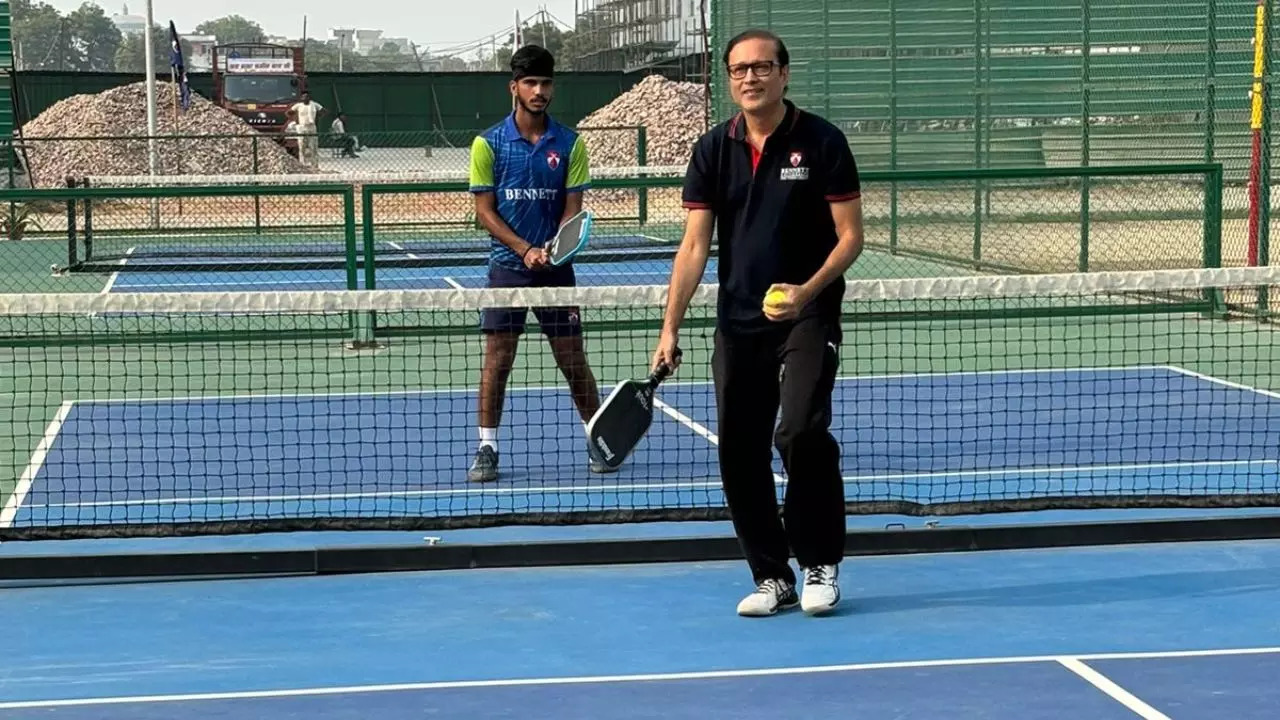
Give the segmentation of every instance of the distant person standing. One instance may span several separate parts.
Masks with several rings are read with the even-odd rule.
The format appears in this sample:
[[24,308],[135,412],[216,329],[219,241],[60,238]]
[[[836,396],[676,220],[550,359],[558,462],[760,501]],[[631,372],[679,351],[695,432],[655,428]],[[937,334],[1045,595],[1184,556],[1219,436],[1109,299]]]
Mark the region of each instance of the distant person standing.
[[284,145],[289,154],[295,158],[300,160],[300,154],[297,117],[295,111],[291,109],[285,113],[287,121],[283,131],[284,137]]
[[296,114],[298,126],[297,130],[300,135],[300,159],[306,165],[313,168],[318,168],[318,138],[317,121],[324,112],[323,106],[311,99],[310,93],[303,91],[300,102],[293,105],[290,109]]

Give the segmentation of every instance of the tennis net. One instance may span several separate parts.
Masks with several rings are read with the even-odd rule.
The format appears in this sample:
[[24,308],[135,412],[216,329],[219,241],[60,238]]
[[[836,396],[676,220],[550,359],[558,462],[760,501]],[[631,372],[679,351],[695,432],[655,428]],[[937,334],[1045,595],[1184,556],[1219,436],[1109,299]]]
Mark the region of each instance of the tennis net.
[[[4,378],[0,539],[206,534],[322,529],[431,529],[524,524],[609,523],[726,518],[718,473],[716,408],[710,371],[717,287],[700,286],[681,336],[685,365],[659,389],[652,428],[619,472],[600,476],[589,471],[584,425],[533,314],[507,384],[499,434],[500,478],[487,484],[466,479],[478,442],[477,389],[484,358],[479,319],[482,308],[572,307],[582,326],[587,360],[603,397],[618,381],[646,374],[667,298],[664,286],[452,290],[0,295],[0,378]],[[844,339],[832,410],[850,513],[961,514],[1052,508],[1273,506],[1280,498],[1280,351],[1265,303],[1280,267],[1025,276],[990,276],[850,281],[844,301]],[[779,493],[790,479],[775,459]]]

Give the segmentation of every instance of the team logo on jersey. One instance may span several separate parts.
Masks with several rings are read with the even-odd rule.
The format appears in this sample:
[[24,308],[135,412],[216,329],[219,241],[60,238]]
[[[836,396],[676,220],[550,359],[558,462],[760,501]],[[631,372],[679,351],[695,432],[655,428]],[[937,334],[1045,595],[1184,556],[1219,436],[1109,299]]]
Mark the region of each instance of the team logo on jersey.
[[791,167],[783,167],[780,171],[780,180],[788,181],[807,180],[809,177],[809,167],[800,165],[804,160],[802,152],[798,151],[792,151],[789,156]]
[[560,163],[560,157],[558,152],[554,151],[549,151],[547,154],[547,161],[548,165],[551,170],[556,170]]

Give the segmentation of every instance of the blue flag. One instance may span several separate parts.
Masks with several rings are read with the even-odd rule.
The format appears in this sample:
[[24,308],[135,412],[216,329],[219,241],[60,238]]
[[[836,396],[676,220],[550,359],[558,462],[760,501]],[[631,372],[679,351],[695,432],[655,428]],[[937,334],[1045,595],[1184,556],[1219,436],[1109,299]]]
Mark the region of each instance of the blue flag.
[[181,107],[185,110],[190,108],[190,89],[178,35],[173,21],[170,21],[171,50],[170,57],[170,63],[179,86]]

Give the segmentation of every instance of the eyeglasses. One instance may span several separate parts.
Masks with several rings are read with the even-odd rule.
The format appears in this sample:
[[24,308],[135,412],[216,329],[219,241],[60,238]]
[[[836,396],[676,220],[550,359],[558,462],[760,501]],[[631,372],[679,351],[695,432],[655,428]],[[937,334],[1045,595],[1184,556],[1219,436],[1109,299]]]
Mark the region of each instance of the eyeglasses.
[[728,67],[728,72],[731,78],[736,79],[741,79],[746,77],[748,70],[750,70],[754,76],[761,78],[769,77],[772,73],[774,67],[781,65],[775,61],[764,61],[755,63],[733,65]]

